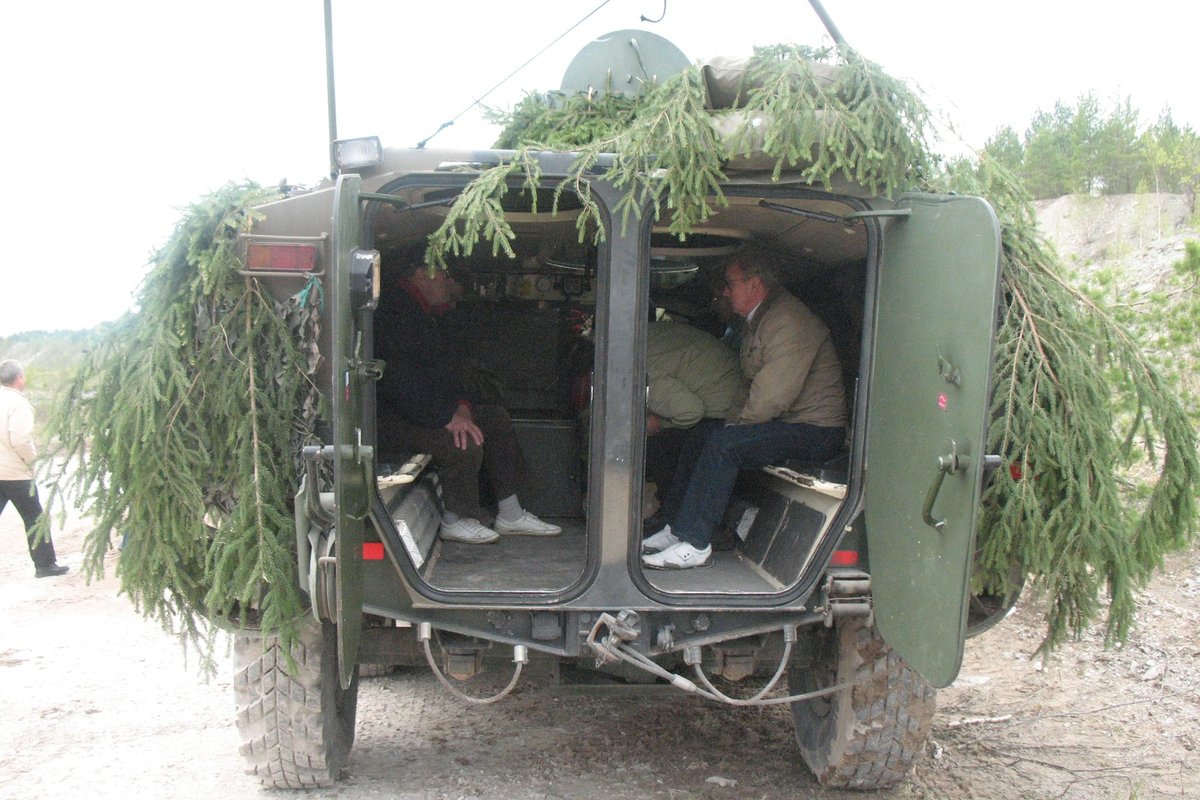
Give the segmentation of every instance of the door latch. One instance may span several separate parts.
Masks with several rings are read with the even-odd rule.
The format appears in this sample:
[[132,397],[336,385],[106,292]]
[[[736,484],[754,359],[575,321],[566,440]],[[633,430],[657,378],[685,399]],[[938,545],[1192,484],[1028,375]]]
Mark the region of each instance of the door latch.
[[949,440],[950,452],[937,458],[937,465],[938,471],[933,483],[928,492],[925,501],[922,514],[924,522],[931,527],[940,532],[944,529],[946,523],[945,519],[938,519],[933,516],[933,508],[946,476],[967,468],[969,461],[968,457],[959,453],[957,443],[953,440]]

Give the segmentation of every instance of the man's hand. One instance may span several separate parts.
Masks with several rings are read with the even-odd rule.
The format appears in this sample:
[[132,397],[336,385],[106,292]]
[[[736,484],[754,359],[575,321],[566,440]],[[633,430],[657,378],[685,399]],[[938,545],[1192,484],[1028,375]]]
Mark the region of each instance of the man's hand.
[[455,448],[466,450],[468,445],[468,436],[478,446],[482,446],[484,439],[482,430],[474,423],[469,406],[461,403],[456,409],[450,421],[444,426],[446,430],[450,431],[453,437]]
[[658,433],[662,430],[662,422],[661,417],[651,412],[647,412],[646,419],[646,435],[654,435]]

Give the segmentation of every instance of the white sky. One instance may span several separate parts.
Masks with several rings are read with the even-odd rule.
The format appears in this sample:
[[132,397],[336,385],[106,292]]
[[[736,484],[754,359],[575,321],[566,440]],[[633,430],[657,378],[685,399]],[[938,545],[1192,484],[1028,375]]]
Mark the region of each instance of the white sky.
[[[0,128],[0,152],[7,153],[10,187],[1,203],[6,257],[0,271],[0,337],[27,330],[79,329],[118,317],[129,308],[152,252],[167,240],[183,207],[229,181],[315,183],[327,170],[322,0],[41,0],[8,4],[0,36],[0,94],[5,122]],[[824,0],[824,5],[848,42],[896,76],[912,81],[957,125],[966,144],[977,148],[1004,123],[1022,133],[1034,112],[1093,91],[1105,105],[1128,96],[1147,125],[1169,104],[1175,121],[1200,130],[1200,93],[1195,89],[1194,40],[1200,9],[1180,0],[1143,0],[1137,3],[1028,0],[981,4],[970,0]],[[412,146],[599,5],[603,0],[443,0],[426,4],[396,0],[333,0],[340,137],[379,135],[388,146]],[[566,65],[586,42],[615,29],[644,28],[672,40],[692,61],[709,56],[749,54],[753,44],[828,44],[827,34],[805,0],[667,1],[664,22],[653,25],[638,20],[663,14],[663,0],[613,0],[484,102],[508,108],[527,91],[557,88]],[[495,133],[470,112],[429,146],[489,146]]]

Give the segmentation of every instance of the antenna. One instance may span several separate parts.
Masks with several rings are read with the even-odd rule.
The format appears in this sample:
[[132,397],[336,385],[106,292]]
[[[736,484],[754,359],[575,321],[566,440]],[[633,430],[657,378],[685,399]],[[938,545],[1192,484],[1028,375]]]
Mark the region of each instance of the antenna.
[[328,142],[330,165],[330,176],[336,178],[338,171],[334,149],[337,138],[336,105],[333,54],[332,13],[332,0],[324,0],[324,20],[326,55],[327,88]]
[[824,8],[820,0],[809,0],[811,6],[824,25],[836,44],[840,46],[846,46],[846,41],[829,15]]

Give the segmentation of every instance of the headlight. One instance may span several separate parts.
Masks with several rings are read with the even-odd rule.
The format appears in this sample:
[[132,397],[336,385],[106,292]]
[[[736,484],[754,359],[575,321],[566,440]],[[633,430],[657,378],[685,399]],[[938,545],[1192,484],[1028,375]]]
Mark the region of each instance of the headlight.
[[379,137],[365,137],[353,139],[339,140],[333,143],[334,159],[339,171],[353,170],[380,164],[383,159],[382,147]]

